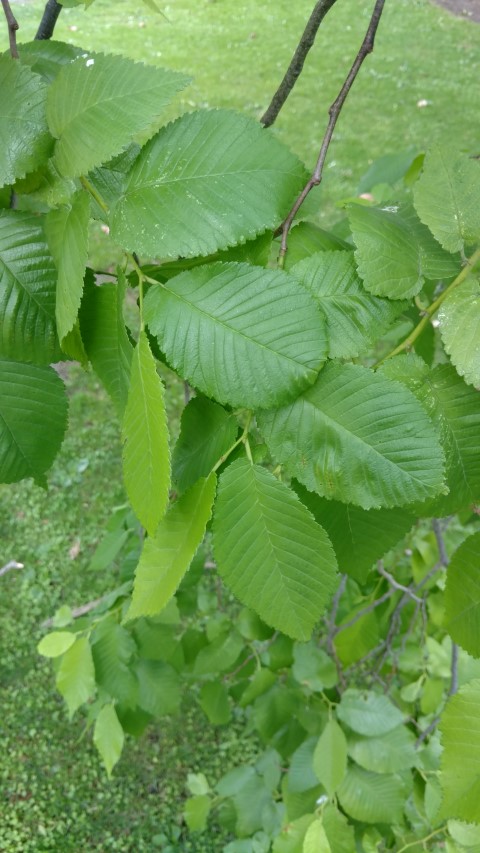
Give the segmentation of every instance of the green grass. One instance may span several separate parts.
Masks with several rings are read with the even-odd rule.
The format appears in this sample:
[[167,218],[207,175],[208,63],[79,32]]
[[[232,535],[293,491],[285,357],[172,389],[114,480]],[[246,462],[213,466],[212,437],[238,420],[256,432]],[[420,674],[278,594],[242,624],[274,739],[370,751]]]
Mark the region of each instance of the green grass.
[[[477,154],[480,134],[480,103],[475,90],[479,72],[480,25],[455,17],[429,0],[397,0],[386,5],[373,55],[368,58],[343,111],[327,161],[321,215],[331,219],[333,203],[353,193],[370,162],[385,153],[412,147],[422,149],[441,138],[454,139],[467,150]],[[184,111],[202,107],[233,107],[260,117],[285,70],[314,2],[308,0],[257,2],[246,0],[175,0],[161,5],[169,21],[152,13],[142,3],[129,0],[98,0],[85,12],[79,7],[62,11],[54,36],[96,50],[110,50],[190,73],[194,80],[178,102]],[[328,107],[336,95],[364,35],[373,3],[362,0],[340,0],[324,21],[301,78],[279,118],[276,131],[310,166],[314,161],[326,124]],[[28,40],[34,33],[43,1],[13,4],[21,26],[20,37]],[[422,109],[416,105],[421,99],[429,103]],[[176,115],[177,107],[170,109],[170,116]]]
[[[51,666],[36,655],[35,646],[43,632],[40,625],[61,603],[80,604],[116,586],[115,572],[95,575],[86,569],[112,507],[125,501],[121,481],[119,429],[112,409],[93,377],[74,367],[68,378],[71,407],[70,429],[50,476],[48,493],[28,482],[0,489],[0,565],[16,558],[26,567],[0,578],[0,616],[3,644],[0,668],[2,756],[0,772],[0,850],[11,853],[168,850],[165,836],[180,831],[179,816],[187,771],[203,770],[212,782],[256,745],[243,737],[241,724],[212,732],[201,713],[189,706],[181,725],[169,720],[127,747],[110,785],[87,736],[82,739],[82,717],[69,724],[63,704],[55,692]],[[426,0],[399,0],[387,4],[374,55],[368,59],[339,123],[326,168],[321,216],[328,219],[335,215],[334,201],[352,193],[370,162],[382,154],[413,146],[422,149],[442,137],[453,138],[466,150],[478,153],[480,111],[475,99],[480,51],[480,26],[456,18]],[[87,11],[65,8],[60,17],[55,36],[93,49],[119,52],[191,73],[194,81],[179,103],[182,110],[212,106],[232,106],[259,117],[281,78],[314,0],[256,2],[243,0],[176,0],[163,7],[169,22],[132,0],[98,0]],[[341,0],[325,22],[299,84],[280,117],[276,132],[310,164],[320,144],[329,107],[363,36],[372,2]],[[44,3],[12,3],[24,38],[33,36]],[[175,841],[172,851],[221,851],[222,837],[209,834]],[[170,417],[176,422],[181,405],[179,385],[169,379]],[[68,553],[78,541],[81,549],[74,560]],[[430,102],[423,110],[416,105],[421,98]],[[2,46],[7,47],[6,28],[2,29]]]

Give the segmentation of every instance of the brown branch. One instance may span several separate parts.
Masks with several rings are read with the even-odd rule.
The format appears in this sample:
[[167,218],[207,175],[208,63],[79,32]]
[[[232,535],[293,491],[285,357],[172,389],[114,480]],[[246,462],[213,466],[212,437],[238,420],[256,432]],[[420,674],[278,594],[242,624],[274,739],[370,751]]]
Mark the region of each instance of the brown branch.
[[63,7],[55,0],[49,0],[46,4],[40,24],[35,37],[36,40],[49,40],[53,34],[57,20]]
[[336,619],[341,598],[345,590],[348,578],[347,574],[342,574],[340,583],[334,596],[328,622],[327,645],[327,650],[329,654],[334,661],[336,667],[340,688],[340,692],[346,688],[346,684],[341,663],[336,650],[334,641],[336,634]]
[[12,570],[19,569],[19,570],[24,568],[24,564],[18,562],[14,560],[10,560],[12,561],[7,562],[4,566],[0,568],[0,577],[6,574]]
[[11,10],[9,0],[1,0],[4,12],[8,27],[10,50],[11,57],[15,59],[19,58],[16,40],[16,33],[19,28],[19,25]]
[[[71,614],[72,618],[75,619],[87,614],[93,610],[103,601],[106,596],[103,596],[72,609]],[[52,627],[54,623],[54,618],[52,617],[45,620],[41,623],[41,627],[44,628]]]
[[326,158],[336,124],[346,99],[365,59],[373,51],[375,37],[386,0],[376,0],[374,8],[366,34],[351,68],[343,84],[337,97],[330,107],[329,112],[329,122],[323,139],[315,168],[309,180],[295,202],[286,218],[277,232],[282,235],[279,257],[279,265],[282,266],[287,249],[288,234],[298,211],[312,189],[321,183]]
[[279,113],[295,85],[303,69],[306,58],[314,43],[319,27],[327,13],[337,0],[318,0],[313,10],[287,70],[265,113],[260,120],[264,127],[270,127],[275,121]]

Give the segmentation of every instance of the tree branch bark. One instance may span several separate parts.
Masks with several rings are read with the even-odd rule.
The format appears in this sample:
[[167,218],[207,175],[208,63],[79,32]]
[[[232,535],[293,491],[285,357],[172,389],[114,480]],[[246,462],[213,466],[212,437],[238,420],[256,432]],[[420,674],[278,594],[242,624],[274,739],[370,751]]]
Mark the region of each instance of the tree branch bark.
[[260,120],[264,127],[272,126],[296,83],[303,69],[306,58],[314,43],[319,27],[327,13],[337,0],[318,0],[313,10],[284,77],[273,97],[269,106]]
[[40,24],[35,37],[36,40],[47,40],[52,37],[57,20],[63,7],[55,0],[49,0],[46,4]]
[[295,217],[299,209],[312,189],[321,183],[324,165],[335,127],[346,99],[365,59],[373,51],[375,37],[386,0],[376,0],[372,15],[364,39],[355,59],[337,97],[330,107],[329,112],[329,120],[320,150],[316,165],[311,177],[298,197],[277,233],[282,235],[279,257],[279,266],[283,266],[283,262],[287,249],[288,235]]
[[9,0],[1,0],[8,28],[10,49],[11,58],[18,59],[19,57],[16,40],[16,33],[19,28],[19,25],[11,10]]

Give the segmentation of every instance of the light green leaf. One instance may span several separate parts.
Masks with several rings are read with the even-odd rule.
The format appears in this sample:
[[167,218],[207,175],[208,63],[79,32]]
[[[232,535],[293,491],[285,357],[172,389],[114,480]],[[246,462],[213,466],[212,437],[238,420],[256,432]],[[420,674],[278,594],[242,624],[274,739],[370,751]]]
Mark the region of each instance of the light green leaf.
[[0,355],[23,361],[45,364],[60,360],[62,356],[56,333],[55,303],[57,272],[46,242],[39,217],[28,213],[10,210],[0,211]]
[[94,743],[101,757],[110,779],[112,770],[120,758],[123,748],[125,738],[123,729],[119,721],[113,704],[109,704],[104,706],[99,713],[95,723],[94,733],[93,737]]
[[92,637],[91,644],[97,684],[101,687],[113,698],[127,706],[134,707],[137,700],[137,682],[130,665],[136,650],[136,644],[129,632],[116,622],[115,617],[106,617],[96,628]]
[[457,843],[469,849],[469,853],[478,853],[480,846],[480,824],[470,824],[455,820],[448,820],[448,829],[451,836]]
[[289,270],[300,261],[309,257],[315,253],[327,251],[339,251],[346,250],[350,252],[352,250],[352,246],[335,235],[322,229],[310,222],[300,222],[292,228],[289,235],[288,242],[288,249],[285,259],[284,269]]
[[349,688],[343,693],[341,701],[337,707],[337,714],[341,721],[353,731],[363,735],[379,737],[389,732],[401,724],[404,716],[400,710],[394,706],[386,695],[369,691],[361,691],[355,688]]
[[190,831],[201,831],[205,830],[211,807],[211,798],[207,795],[197,795],[187,799],[185,803],[184,814],[185,821]]
[[292,398],[313,382],[326,356],[325,322],[313,299],[297,281],[282,271],[267,270],[245,264],[220,263],[196,268],[150,289],[145,300],[145,319],[173,367],[194,386],[221,402],[235,406],[268,408]]
[[316,819],[310,825],[307,830],[304,840],[302,853],[332,853],[332,851],[321,819]]
[[191,794],[196,795],[202,795],[207,794],[211,791],[210,786],[206,777],[203,773],[187,773],[187,786]]
[[465,378],[466,382],[475,386],[480,386],[480,283],[472,277],[466,280],[446,297],[438,313],[439,328],[445,348],[458,373]]
[[480,701],[480,680],[476,679],[461,687],[457,694],[449,698],[446,708],[442,715],[440,727],[443,749],[440,780],[443,793],[443,799],[440,818],[451,818],[480,823],[480,716],[478,712]]
[[182,414],[179,438],[176,443],[172,460],[172,478],[181,492],[193,485],[200,477],[206,477],[223,454],[227,452],[236,439],[238,425],[235,417],[220,406],[205,397],[196,397],[189,402]]
[[79,637],[75,642],[64,654],[56,674],[56,684],[57,688],[67,703],[70,718],[81,705],[93,697],[96,691],[95,672],[90,645],[87,637]]
[[301,500],[314,516],[317,522],[322,525],[330,537],[336,554],[340,573],[347,573],[362,585],[365,581],[369,572],[376,561],[380,559],[406,535],[415,523],[415,515],[400,508],[390,509],[368,510],[321,497],[317,494],[309,491],[299,483],[295,483],[294,488]]
[[164,608],[176,591],[193,558],[196,551],[203,539],[207,523],[210,517],[216,486],[216,476],[212,473],[208,479],[201,479],[174,503],[160,522],[155,535],[146,539],[136,571],[132,601],[126,617],[127,620],[158,613]]
[[171,665],[160,661],[146,660],[139,660],[135,666],[135,670],[138,680],[139,686],[138,705],[143,709],[155,717],[159,717],[177,712],[179,708],[181,699],[181,682],[178,675]]
[[[124,192],[128,174],[141,149],[138,144],[132,143],[117,155],[104,164],[93,169],[89,174],[88,179],[108,208],[112,208]],[[94,213],[94,218],[109,222],[109,216],[96,200],[92,199],[92,209]]]
[[349,768],[337,794],[342,809],[355,820],[367,823],[383,823],[389,825],[401,822],[405,801],[409,793],[408,786],[402,777],[393,775],[371,773],[353,765]]
[[365,769],[379,773],[393,773],[416,766],[418,759],[418,753],[415,747],[415,735],[402,724],[381,736],[375,737],[357,737],[353,736],[348,739],[348,753],[354,760],[358,764]]
[[348,214],[353,237],[356,247],[355,255],[360,276],[367,291],[377,296],[383,296],[392,299],[404,299],[419,293],[423,284],[420,250],[408,226],[399,213],[398,208],[380,209],[356,204],[349,207]]
[[325,788],[329,797],[333,796],[344,778],[347,766],[347,742],[343,731],[335,719],[331,718],[327,723],[316,745],[313,756],[313,765],[316,776]]
[[331,853],[351,853],[355,848],[354,830],[352,826],[348,824],[346,817],[332,804],[328,804],[323,810],[322,815],[323,825],[331,847]]
[[164,109],[176,93],[185,87],[189,80],[184,75],[135,62],[125,57],[90,53],[80,57],[62,68],[49,89],[47,100],[47,117],[50,130],[56,140],[54,155],[55,164],[61,174],[68,177],[83,175],[120,152],[139,132],[151,134],[159,128]]
[[313,640],[308,643],[296,643],[294,647],[294,663],[292,667],[292,674],[296,681],[314,691],[322,692],[324,689],[328,689],[335,686],[338,681],[338,675],[334,662],[323,649],[319,648]]
[[161,130],[142,150],[131,171],[125,194],[115,207],[112,223],[112,236],[120,245],[152,257],[191,257],[208,254],[245,241],[280,224],[305,182],[306,172],[300,161],[271,134],[252,118],[225,110],[205,110],[185,115]]
[[39,39],[21,44],[20,59],[21,64],[29,66],[31,71],[41,76],[46,83],[51,83],[57,75],[62,67],[70,63],[85,52],[82,48],[64,42],[51,39]]
[[48,130],[45,112],[47,88],[40,77],[11,57],[4,55],[0,57],[0,112],[2,119],[0,125],[0,186],[13,183],[17,179],[36,169],[45,163],[50,154],[53,142]]
[[366,509],[399,506],[437,494],[443,486],[443,454],[432,424],[414,395],[397,382],[387,380],[368,369],[357,365],[330,363],[322,370],[315,385],[303,393],[291,404],[275,411],[259,413],[258,423],[271,452],[286,466],[287,470],[309,489],[329,498],[359,505]]
[[318,785],[318,780],[313,768],[313,754],[318,741],[317,737],[311,737],[306,740],[296,749],[291,758],[288,772],[287,783],[288,791],[292,793],[303,793],[313,788]]
[[201,687],[199,702],[202,709],[208,718],[209,722],[213,725],[223,725],[229,723],[231,716],[231,712],[228,697],[228,693],[223,683],[219,682],[207,682]]
[[450,492],[414,508],[423,516],[440,518],[454,513],[480,500],[480,457],[478,450],[480,443],[480,398],[477,391],[465,384],[450,364],[439,365],[431,371],[421,359],[410,354],[406,356],[399,356],[386,362],[381,369],[382,374],[405,383],[424,406],[437,429],[446,459],[446,482]]
[[76,634],[69,632],[56,631],[45,635],[37,646],[38,653],[44,657],[53,658],[57,657],[63,654],[72,646],[76,639]]
[[222,672],[233,667],[245,646],[244,641],[240,634],[233,629],[226,634],[222,634],[200,650],[196,658],[194,666],[194,671],[196,675],[203,675]]
[[82,338],[87,355],[94,369],[113,401],[119,415],[123,415],[127,403],[133,351],[133,347],[127,334],[123,317],[123,305],[126,283],[125,277],[119,269],[117,283],[104,283],[98,286],[94,283],[92,275],[87,271],[84,289],[84,294],[80,310],[80,325]]
[[229,466],[220,479],[213,526],[214,547],[219,573],[235,595],[245,604],[257,612],[264,621],[295,639],[308,640],[315,624],[324,610],[337,584],[336,563],[329,539],[291,490],[264,469],[245,460],[238,460]]
[[284,825],[280,834],[275,838],[273,846],[273,853],[302,853],[303,840],[310,824],[315,820],[314,814],[305,814],[295,820],[289,821]]
[[0,358],[0,482],[11,483],[32,476],[37,483],[44,483],[46,474],[59,450],[66,430],[68,405],[63,383],[52,368],[25,364]]
[[417,242],[419,249],[422,273],[426,279],[436,281],[440,280],[447,281],[458,275],[462,266],[462,260],[459,253],[453,255],[445,250],[435,238],[427,227],[420,220],[412,204],[404,202],[399,209],[400,215],[411,231],[413,239]]
[[365,290],[358,274],[352,252],[326,251],[314,254],[292,267],[291,274],[298,278],[317,300],[326,318],[330,358],[352,358],[369,349],[404,309],[408,303],[398,300],[382,299],[372,295]]
[[66,336],[72,331],[77,320],[83,289],[83,283],[88,253],[88,227],[90,216],[90,204],[88,194],[83,190],[79,190],[69,204],[48,212],[45,222],[45,229],[48,243],[58,271],[56,295],[56,317],[58,336],[63,347]]
[[465,540],[455,552],[448,567],[445,594],[445,627],[453,640],[474,657],[480,657],[480,531]]
[[141,332],[132,360],[129,394],[123,422],[122,433],[124,442],[123,461],[124,481],[129,499],[137,516],[150,535],[154,534],[167,505],[170,485],[170,458],[168,442],[168,431],[164,400],[163,384],[156,371],[156,366],[145,333]]
[[414,187],[414,203],[420,219],[428,226],[434,236],[447,251],[454,252],[464,249],[465,244],[477,242],[480,238],[480,208],[478,202],[480,194],[480,164],[466,155],[459,155],[457,150],[441,146],[434,146],[426,155],[422,175]]

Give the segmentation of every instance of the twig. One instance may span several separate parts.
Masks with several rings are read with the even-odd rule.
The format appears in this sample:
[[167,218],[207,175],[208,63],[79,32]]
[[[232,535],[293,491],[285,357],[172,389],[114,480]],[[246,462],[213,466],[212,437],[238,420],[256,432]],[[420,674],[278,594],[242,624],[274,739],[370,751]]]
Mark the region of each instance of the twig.
[[14,560],[10,560],[12,561],[7,562],[4,566],[0,568],[0,577],[6,574],[12,570],[19,569],[19,570],[24,568],[24,564],[18,562]]
[[376,368],[382,364],[388,359],[406,350],[408,351],[424,330],[433,316],[441,306],[447,296],[463,282],[473,270],[476,264],[480,262],[480,248],[478,248],[471,257],[465,259],[465,265],[459,274],[438,297],[432,304],[423,310],[423,317],[417,325],[407,337],[397,346],[390,352],[377,362],[373,367]]
[[11,10],[9,0],[1,0],[4,12],[8,27],[10,50],[11,57],[15,59],[19,58],[16,40],[16,33],[19,28],[19,25]]
[[48,0],[45,7],[42,18],[35,37],[36,40],[49,40],[53,34],[57,20],[63,7],[55,0]]
[[422,604],[422,599],[415,595],[412,587],[407,587],[401,584],[399,584],[391,574],[385,570],[380,560],[377,566],[378,572],[387,580],[391,587],[395,590],[404,592],[406,595],[418,604]]
[[314,43],[319,27],[327,13],[337,0],[318,0],[313,10],[284,77],[273,97],[269,106],[260,120],[265,128],[273,125],[302,71],[307,56]]
[[380,598],[376,599],[368,605],[356,613],[348,622],[340,624],[334,628],[333,635],[335,637],[341,632],[351,627],[364,616],[371,612],[387,600],[394,594],[395,590],[391,588],[384,594]]
[[373,50],[376,33],[386,0],[376,0],[374,8],[366,34],[359,51],[337,97],[330,107],[329,112],[329,122],[321,146],[316,165],[311,177],[298,197],[278,232],[282,235],[279,257],[279,266],[282,266],[287,249],[288,235],[295,217],[299,209],[312,189],[321,183],[324,165],[335,127],[345,101],[365,59]]
[[[72,609],[71,614],[72,618],[76,619],[90,612],[96,608],[103,600],[105,596],[103,596]],[[41,623],[41,627],[44,628],[52,627],[54,623],[54,618],[52,617],[45,620]]]
[[275,641],[279,637],[278,631],[275,631],[273,635],[256,649],[242,661],[242,663],[233,670],[223,676],[223,682],[227,681],[234,677],[253,660],[258,660],[260,655],[264,653]]

